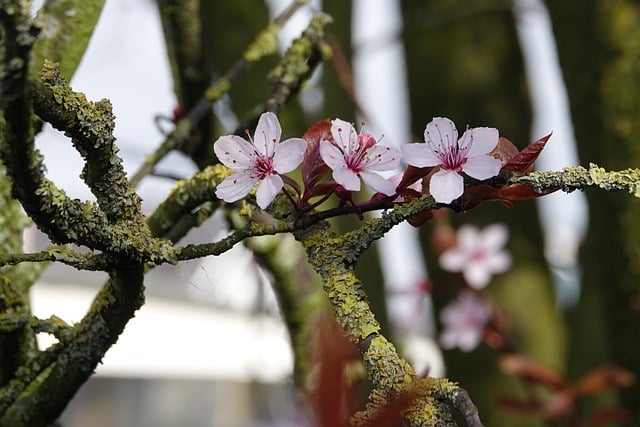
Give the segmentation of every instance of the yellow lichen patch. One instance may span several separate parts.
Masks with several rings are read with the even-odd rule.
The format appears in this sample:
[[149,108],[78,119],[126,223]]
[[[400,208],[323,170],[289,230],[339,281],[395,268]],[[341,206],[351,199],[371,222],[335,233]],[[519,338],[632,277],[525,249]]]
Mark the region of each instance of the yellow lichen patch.
[[589,175],[594,184],[607,191],[618,190],[624,190],[636,197],[640,198],[640,169],[627,169],[620,171],[607,172],[604,168],[599,167],[594,164],[590,164]]
[[249,62],[255,62],[263,58],[263,57],[271,55],[277,52],[277,35],[279,27],[273,23],[270,23],[256,38],[252,44],[247,49],[244,54],[244,59]]

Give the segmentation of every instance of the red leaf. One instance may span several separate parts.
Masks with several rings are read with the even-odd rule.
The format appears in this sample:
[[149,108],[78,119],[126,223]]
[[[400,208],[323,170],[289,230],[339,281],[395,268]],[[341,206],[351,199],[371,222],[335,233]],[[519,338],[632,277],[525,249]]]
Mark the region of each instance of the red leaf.
[[568,387],[568,383],[562,375],[555,370],[534,360],[521,355],[511,355],[503,356],[500,360],[500,365],[504,371],[532,382],[541,384],[556,389],[564,389]]
[[551,136],[551,134],[543,137],[526,147],[512,158],[501,168],[500,173],[507,172],[521,173],[522,174],[527,173],[531,171],[534,163],[537,159],[540,153]]
[[405,189],[420,179],[421,179],[430,173],[433,167],[426,167],[420,168],[413,166],[409,165],[404,172],[399,184],[395,187],[399,190]]
[[508,411],[521,415],[533,416],[549,420],[559,419],[565,417],[571,413],[574,409],[575,400],[573,395],[568,392],[560,392],[554,394],[548,399],[544,401],[520,401],[509,398],[501,398],[498,403],[500,407]]
[[500,137],[497,146],[488,154],[498,159],[504,164],[506,164],[513,158],[517,155],[519,151],[515,145],[511,141],[504,137]]
[[418,228],[422,226],[423,224],[432,219],[434,215],[432,210],[428,210],[419,213],[412,216],[407,219],[407,222],[414,227]]
[[316,340],[313,348],[309,348],[309,352],[312,358],[312,362],[317,364],[318,370],[315,383],[311,392],[311,400],[319,427],[348,427],[348,417],[355,411],[351,399],[351,392],[345,372],[345,367],[354,360],[359,359],[356,347],[344,337],[343,332],[329,317],[323,316],[318,321],[315,330]]
[[511,208],[513,201],[518,201],[534,199],[557,191],[557,189],[550,190],[544,193],[538,193],[531,187],[525,184],[516,184],[504,185],[497,187],[485,184],[479,184],[466,189],[459,203],[461,211],[467,211],[483,202],[492,201],[498,201]]
[[310,192],[317,182],[326,174],[329,169],[322,159],[319,151],[320,141],[324,139],[328,140],[332,140],[330,129],[332,123],[327,119],[318,122],[311,126],[302,137],[307,141],[307,146],[301,166],[302,178],[305,188],[305,193]]
[[575,384],[574,388],[576,395],[592,395],[629,386],[634,382],[634,377],[632,373],[619,367],[611,365],[604,365],[592,371],[583,377]]
[[505,186],[499,189],[496,193],[496,200],[507,201],[513,201],[528,200],[540,197],[557,191],[557,189],[550,190],[546,192],[542,193],[538,193],[531,187],[527,185],[523,184],[510,184],[512,185]]

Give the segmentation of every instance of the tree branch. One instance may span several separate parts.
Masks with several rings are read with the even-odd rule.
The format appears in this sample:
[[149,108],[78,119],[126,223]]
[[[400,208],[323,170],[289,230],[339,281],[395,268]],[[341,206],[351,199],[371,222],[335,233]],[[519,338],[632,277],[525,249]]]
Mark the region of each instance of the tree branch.
[[583,190],[589,187],[595,186],[607,191],[624,191],[636,197],[640,198],[640,169],[628,169],[610,172],[594,164],[590,164],[588,169],[581,166],[563,168],[563,171],[551,172],[532,172],[528,174],[520,176],[514,176],[509,179],[509,183],[519,183],[531,186],[536,192],[544,193],[550,190],[559,189],[568,193],[577,190]]
[[60,74],[65,80],[70,81],[74,74],[82,58],[102,11],[105,0],[58,0],[56,1],[46,1],[38,12],[35,22],[41,29],[40,36],[34,44],[30,75],[34,76],[39,74],[45,60],[60,63]]

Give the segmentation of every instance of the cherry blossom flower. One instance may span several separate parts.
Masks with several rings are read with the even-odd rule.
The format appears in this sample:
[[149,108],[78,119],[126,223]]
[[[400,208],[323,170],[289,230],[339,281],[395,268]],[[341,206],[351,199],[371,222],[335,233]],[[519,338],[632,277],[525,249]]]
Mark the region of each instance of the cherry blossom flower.
[[275,114],[268,112],[260,116],[253,140],[249,135],[249,141],[235,135],[221,136],[214,144],[214,151],[220,162],[235,172],[226,178],[217,186],[216,196],[229,203],[242,199],[251,191],[255,184],[259,182],[256,192],[256,200],[259,207],[265,209],[282,189],[283,181],[280,175],[294,170],[301,162],[306,148],[306,141],[301,138],[293,138],[280,142],[281,134],[281,127]]
[[439,339],[441,346],[445,349],[449,349],[458,348],[466,352],[471,351],[479,345],[483,338],[484,328],[490,319],[492,314],[492,310],[490,306],[486,301],[470,291],[463,291],[458,295],[456,299],[443,308],[440,313],[440,319],[444,328],[440,335]]
[[508,238],[508,228],[502,224],[493,224],[480,231],[477,227],[470,225],[462,225],[457,232],[457,246],[442,253],[438,261],[442,268],[451,272],[462,272],[464,278],[468,285],[475,289],[482,289],[488,284],[493,274],[505,272],[511,265],[511,255],[502,249]]
[[320,143],[320,154],[323,160],[333,170],[333,179],[348,191],[359,191],[361,187],[360,178],[373,190],[389,196],[395,194],[395,186],[388,180],[372,171],[381,171],[392,170],[400,165],[401,153],[394,148],[377,145],[374,137],[368,134],[358,134],[351,123],[338,119],[332,120],[331,131],[333,142],[324,139]]
[[498,130],[494,128],[482,127],[467,129],[459,140],[457,130],[454,123],[449,119],[441,117],[435,117],[426,127],[424,135],[426,143],[406,144],[402,146],[403,158],[410,165],[420,167],[439,166],[440,170],[431,177],[429,192],[438,203],[449,203],[462,195],[464,190],[464,182],[460,172],[479,180],[486,179],[497,175],[502,167],[502,162],[488,154],[498,145]]

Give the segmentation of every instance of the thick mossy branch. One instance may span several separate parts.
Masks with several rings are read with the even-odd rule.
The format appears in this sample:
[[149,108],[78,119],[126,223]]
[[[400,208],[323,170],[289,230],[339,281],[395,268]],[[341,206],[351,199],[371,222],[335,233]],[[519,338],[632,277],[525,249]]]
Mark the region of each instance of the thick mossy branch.
[[[6,37],[6,59],[8,64],[19,63],[20,67],[5,66],[0,77],[0,87],[3,96],[0,102],[5,119],[0,125],[3,136],[1,140],[0,151],[13,185],[13,193],[37,225],[55,242],[80,244],[118,256],[140,261],[153,261],[159,254],[164,260],[170,255],[169,244],[153,238],[142,220],[139,198],[131,189],[125,177],[112,137],[113,119],[108,105],[90,103],[57,80],[57,73],[51,68],[45,70],[45,78],[56,80],[56,86],[44,84],[30,86],[27,79],[28,49],[19,43],[33,42],[29,25],[10,19],[14,15],[7,15],[7,6],[1,9],[5,34],[13,37]],[[87,159],[84,175],[100,202],[100,206],[93,203],[70,199],[44,176],[44,167],[41,156],[34,146],[30,104],[32,95],[39,112],[70,134]],[[18,33],[22,27],[28,34]],[[15,54],[23,57],[11,59]]]
[[46,60],[60,63],[60,74],[67,81],[71,80],[83,56],[94,29],[100,16],[105,0],[58,0],[56,1],[47,1],[38,12],[35,22],[41,30],[38,39],[34,44],[31,65],[31,76],[37,76]]
[[65,331],[60,334],[61,341],[46,351],[41,353],[19,371],[14,379],[0,391],[0,425],[47,425],[57,418],[80,386],[90,377],[107,350],[116,340],[133,314],[143,303],[143,266],[132,264],[127,266],[122,265],[117,270],[110,273],[110,280],[96,297],[87,315],[70,331]]
[[371,310],[361,283],[355,275],[354,268],[360,254],[387,231],[403,220],[417,213],[434,207],[435,203],[431,197],[425,196],[385,213],[382,217],[366,221],[362,227],[343,236],[339,236],[332,232],[326,222],[319,222],[294,233],[306,250],[309,262],[323,280],[323,285],[337,322],[343,329],[347,338],[361,349],[362,357],[373,386],[366,409],[352,418],[352,425],[367,425],[378,417],[389,402],[408,393],[418,393],[402,415],[408,425],[415,426],[454,425],[450,407],[458,407],[453,400],[442,399],[442,389],[454,386],[446,380],[424,379],[419,378],[405,360],[400,357],[393,345],[380,334],[380,327]]
[[191,217],[199,207],[208,202],[213,202],[219,207],[220,201],[215,194],[215,190],[218,183],[222,181],[229,173],[228,169],[221,165],[214,165],[196,173],[193,177],[179,181],[169,195],[156,209],[147,219],[147,223],[154,236],[165,237],[170,234],[174,235],[174,240],[177,236],[172,231],[181,220],[186,216]]
[[65,80],[61,76],[57,65],[45,60],[40,76],[42,85],[34,81],[33,103],[36,114],[55,128],[64,132],[71,139],[74,146],[86,162],[81,176],[95,196],[101,209],[110,222],[123,221],[134,221],[142,224],[141,200],[130,186],[120,159],[113,134],[115,123],[110,102],[105,99],[95,103],[87,100],[84,94],[72,91]]
[[305,280],[300,277],[305,276],[310,272],[302,253],[289,245],[289,242],[296,244],[293,240],[276,237],[250,239],[245,242],[246,247],[251,250],[258,264],[269,273],[278,303],[279,308],[288,330],[294,353],[294,362],[293,379],[295,384],[302,385],[304,381],[305,352],[309,343],[304,339],[303,334],[304,326],[317,311],[312,309],[308,299],[311,289],[317,292],[320,288],[318,283],[309,277]]
[[636,197],[640,197],[640,169],[627,169],[620,171],[609,172],[602,168],[594,164],[590,164],[588,169],[581,166],[563,168],[563,171],[543,172],[536,171],[522,176],[513,176],[508,181],[512,183],[521,183],[531,186],[536,192],[543,193],[550,190],[559,189],[566,192],[571,192],[577,190],[583,190],[589,187],[596,186],[607,191],[624,191]]

